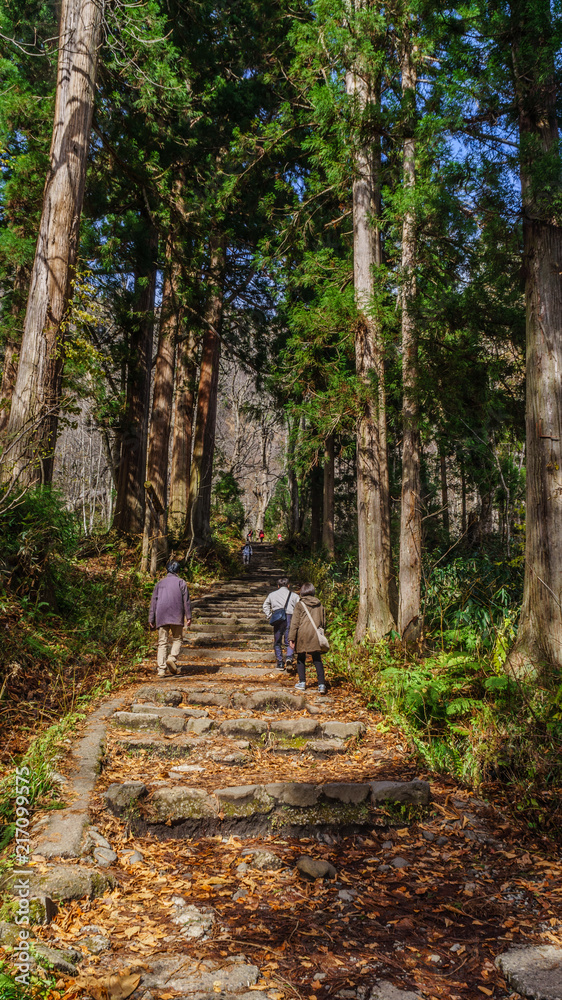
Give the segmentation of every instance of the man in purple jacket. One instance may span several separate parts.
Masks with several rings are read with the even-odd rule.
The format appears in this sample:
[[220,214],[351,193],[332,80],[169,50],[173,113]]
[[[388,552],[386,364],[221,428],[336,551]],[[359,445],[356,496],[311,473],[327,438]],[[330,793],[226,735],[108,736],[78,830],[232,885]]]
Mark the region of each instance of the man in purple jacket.
[[[181,649],[184,618],[186,626],[191,625],[191,604],[186,582],[178,576],[180,565],[175,561],[170,561],[167,565],[167,575],[156,584],[152,596],[149,613],[149,624],[151,629],[158,628],[158,643],[157,658],[158,676],[166,676],[166,666],[171,674],[177,674],[176,661]],[[169,632],[172,637],[171,651],[168,655]]]

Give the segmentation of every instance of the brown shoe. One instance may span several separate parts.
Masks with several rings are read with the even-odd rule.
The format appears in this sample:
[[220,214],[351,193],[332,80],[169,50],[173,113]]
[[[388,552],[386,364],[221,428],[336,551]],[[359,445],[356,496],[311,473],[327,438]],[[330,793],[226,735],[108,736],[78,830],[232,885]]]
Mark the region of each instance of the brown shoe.
[[166,664],[171,674],[176,675],[178,671],[177,670],[176,662],[174,658],[169,655],[166,661]]

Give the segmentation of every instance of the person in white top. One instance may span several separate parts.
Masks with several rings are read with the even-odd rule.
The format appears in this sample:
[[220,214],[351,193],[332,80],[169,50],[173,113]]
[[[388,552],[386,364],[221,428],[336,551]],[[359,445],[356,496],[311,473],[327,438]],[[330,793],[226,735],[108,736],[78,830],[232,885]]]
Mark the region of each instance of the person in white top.
[[[289,646],[288,638],[292,615],[295,607],[299,600],[299,596],[290,590],[288,577],[281,577],[277,582],[278,589],[269,593],[263,605],[264,614],[273,628],[274,648],[278,669],[282,670],[292,665],[294,652]],[[283,660],[283,641],[287,650],[286,662],[284,667]]]

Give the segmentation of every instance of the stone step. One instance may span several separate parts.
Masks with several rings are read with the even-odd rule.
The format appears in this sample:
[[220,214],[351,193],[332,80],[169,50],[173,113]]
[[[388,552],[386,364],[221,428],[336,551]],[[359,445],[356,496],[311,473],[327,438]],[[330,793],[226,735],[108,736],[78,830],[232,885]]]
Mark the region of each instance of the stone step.
[[190,650],[201,646],[210,652],[214,650],[241,650],[246,649],[258,651],[259,650],[267,650],[271,645],[270,640],[260,639],[234,639],[230,640],[206,633],[202,633],[195,636],[191,641],[185,639],[183,643],[183,649]]
[[254,836],[256,832],[288,836],[302,835],[303,831],[315,836],[329,829],[341,836],[351,831],[388,821],[383,808],[391,804],[421,807],[429,805],[430,787],[426,781],[416,780],[405,782],[386,781],[309,783],[277,782],[205,789],[184,784],[157,785],[147,799],[149,789],[143,782],[136,781],[110,785],[104,794],[106,806],[117,816],[125,815],[134,830],[150,830],[157,836],[180,839],[212,833],[235,833],[240,836]]
[[275,655],[273,650],[249,650],[243,652],[235,649],[221,648],[197,648],[189,651],[184,647],[178,659],[178,665],[195,663],[198,660],[209,659],[218,662],[226,660],[233,662],[254,662],[265,663],[275,661]]
[[[309,719],[304,718],[276,720],[246,717],[225,720],[221,722],[211,719],[207,711],[196,711],[153,704],[134,703],[130,711],[116,711],[111,718],[111,725],[130,731],[200,734],[214,732],[226,737],[260,740],[264,735],[272,735],[290,740],[318,738],[344,740],[361,738],[367,729],[362,722],[319,721],[315,718]],[[188,696],[195,704],[219,707],[229,707],[229,696],[216,692],[194,692]],[[267,707],[283,709],[303,707],[295,695],[292,703],[288,701]],[[260,703],[260,696],[246,696],[247,707],[251,709]],[[239,702],[244,701],[244,696],[240,695]]]
[[219,620],[211,622],[198,620],[192,625],[187,634],[198,634],[202,633],[212,635],[224,635],[229,638],[238,635],[247,638],[256,638],[261,639],[270,634],[270,629],[254,623],[243,625],[231,620],[227,620],[223,622]]

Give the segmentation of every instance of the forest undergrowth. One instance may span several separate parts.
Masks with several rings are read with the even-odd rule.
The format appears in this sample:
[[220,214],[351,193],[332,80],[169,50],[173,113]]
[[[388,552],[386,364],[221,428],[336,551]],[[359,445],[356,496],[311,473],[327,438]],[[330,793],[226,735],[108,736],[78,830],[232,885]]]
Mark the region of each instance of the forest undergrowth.
[[[150,648],[147,615],[154,580],[138,571],[140,556],[138,543],[113,533],[84,538],[78,520],[68,511],[61,495],[54,489],[31,491],[15,506],[0,513],[0,745],[0,851],[13,837],[14,770],[17,765],[28,765],[33,776],[30,792],[31,806],[52,809],[61,808],[60,788],[56,780],[57,763],[88,709],[100,699],[138,676],[138,669]],[[239,572],[239,538],[234,531],[221,531],[220,538],[204,557],[192,556],[182,570],[194,591]]]
[[509,676],[505,661],[516,634],[521,595],[522,574],[519,560],[506,561],[493,552],[465,552],[426,569],[424,580],[424,632],[418,643],[405,649],[394,634],[380,643],[356,645],[353,636],[358,602],[357,562],[349,548],[332,562],[295,545],[287,548],[287,563],[293,586],[311,579],[327,609],[331,648],[328,658],[328,675],[332,684],[351,683],[364,695],[367,705],[384,713],[388,726],[397,725],[405,733],[418,760],[428,771],[449,775],[462,784],[501,803],[501,807],[533,828],[560,839],[562,770],[562,684],[554,671],[526,683]]

